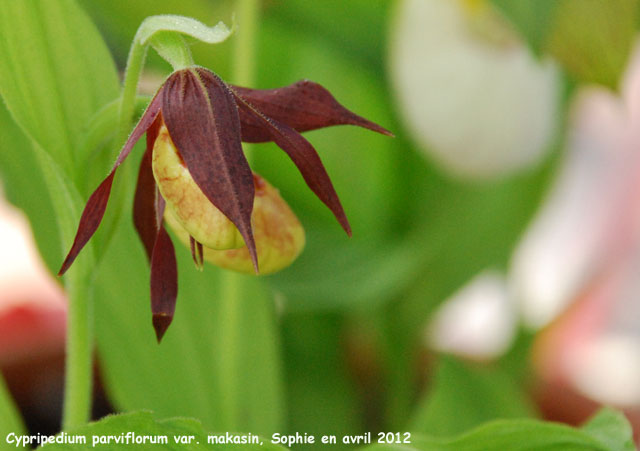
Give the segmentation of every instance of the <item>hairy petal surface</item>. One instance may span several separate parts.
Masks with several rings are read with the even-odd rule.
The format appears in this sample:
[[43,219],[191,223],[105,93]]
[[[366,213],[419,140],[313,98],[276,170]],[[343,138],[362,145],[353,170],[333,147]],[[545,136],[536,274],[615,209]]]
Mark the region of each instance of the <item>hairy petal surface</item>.
[[208,199],[233,222],[240,232],[251,254],[256,272],[259,270],[256,248],[251,225],[251,213],[253,208],[254,192],[253,177],[241,147],[240,122],[234,96],[226,84],[214,74],[204,68],[191,68],[176,72],[167,80],[163,94],[162,108],[164,120],[170,135],[185,163],[193,179]]
[[[352,112],[344,107],[332,96],[330,92],[319,84],[308,80],[301,80],[291,85],[277,89],[259,90],[235,86],[231,86],[232,90],[244,100],[267,116],[300,132],[336,125],[354,125],[366,128],[386,135],[393,136],[388,130]],[[272,140],[272,135],[262,126],[261,121],[246,111],[240,109],[240,119],[242,126],[242,140],[246,142],[263,142]]]
[[62,275],[66,272],[82,249],[96,231],[104,215],[110,193],[115,172],[119,166],[124,161],[131,151],[134,145],[153,123],[159,113],[161,105],[161,89],[152,100],[120,152],[114,165],[110,173],[89,198],[81,217],[77,233],[73,244],[60,269],[58,275]]
[[351,229],[342,205],[323,164],[313,146],[299,133],[289,126],[267,117],[260,111],[248,103],[240,96],[236,95],[239,111],[261,127],[264,133],[268,133],[269,139],[273,141],[287,153],[299,170],[308,186],[317,196],[332,212],[347,234],[351,237]]

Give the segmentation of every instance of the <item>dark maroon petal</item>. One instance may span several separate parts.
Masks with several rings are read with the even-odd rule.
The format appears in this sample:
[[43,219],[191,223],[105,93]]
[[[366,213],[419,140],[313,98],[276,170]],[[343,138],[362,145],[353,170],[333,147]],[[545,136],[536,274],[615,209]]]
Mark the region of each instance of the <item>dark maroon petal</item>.
[[60,269],[58,275],[62,275],[66,272],[82,249],[96,231],[104,215],[110,193],[115,172],[118,167],[126,158],[135,144],[151,125],[160,111],[161,102],[160,101],[161,97],[157,93],[144,113],[123,147],[110,173],[94,192],[90,197],[83,211],[79,224],[77,233],[73,244]]
[[[336,125],[342,125],[346,124],[360,126],[386,135],[393,136],[389,131],[370,121],[350,111],[337,102],[330,92],[319,84],[308,80],[303,80],[289,86],[267,90],[257,90],[243,87],[231,86],[232,90],[250,104],[267,116],[300,132]],[[246,142],[259,142],[270,141],[273,137],[261,125],[260,121],[246,111],[240,110],[240,118],[242,126],[242,140]]]
[[158,342],[160,342],[162,338],[173,318],[176,303],[178,279],[177,278],[177,265],[174,248],[170,238],[165,229],[161,227],[158,233],[151,260],[151,305],[153,326],[155,330]]
[[293,128],[267,117],[236,95],[239,110],[256,123],[260,125],[273,141],[287,153],[299,170],[309,187],[318,197],[334,214],[336,218],[348,235],[351,236],[351,229],[337,194],[327,173],[317,153],[311,144]]
[[237,227],[244,239],[252,258],[257,273],[258,269],[257,254],[251,224],[251,216],[255,194],[252,174],[242,150],[239,118],[234,96],[226,84],[214,74],[202,68],[193,68],[176,72],[166,82],[164,91],[162,109],[164,119],[170,135],[194,180],[209,200]]
[[83,211],[75,238],[73,244],[60,269],[58,275],[60,276],[64,274],[72,264],[79,253],[97,229],[104,215],[111,189],[113,180],[116,170],[112,170],[105,180],[99,186],[90,197]]
[[[151,306],[153,326],[159,343],[171,322],[174,314],[177,295],[177,287],[178,283],[177,272],[177,265],[174,248],[171,239],[162,225],[160,225],[156,238],[152,253],[151,262]],[[159,216],[161,217],[164,211],[164,201],[160,200],[158,204]]]
[[156,206],[156,200],[158,195],[158,191],[152,169],[152,154],[153,148],[159,129],[161,122],[161,115],[159,115],[147,131],[146,144],[147,142],[146,150],[141,162],[138,177],[134,200],[133,217],[135,227],[142,242],[145,248],[149,261],[151,261],[152,254],[160,224],[157,217]]

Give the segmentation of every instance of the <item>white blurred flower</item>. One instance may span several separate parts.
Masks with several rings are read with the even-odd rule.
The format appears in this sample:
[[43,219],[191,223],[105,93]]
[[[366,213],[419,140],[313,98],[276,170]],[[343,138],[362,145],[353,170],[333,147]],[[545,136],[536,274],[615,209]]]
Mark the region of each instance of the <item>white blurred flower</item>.
[[591,87],[581,89],[574,100],[570,117],[567,154],[542,210],[538,214],[515,253],[511,278],[522,307],[525,319],[533,327],[542,326],[559,313],[609,267],[629,255],[639,238],[640,184],[640,53],[624,79],[621,98],[603,88]]
[[637,45],[618,95],[597,87],[582,88],[576,95],[570,115],[567,155],[546,202],[515,253],[510,280],[526,321],[530,326],[541,327],[553,319],[536,346],[536,364],[543,376],[553,384],[568,384],[593,400],[625,407],[640,406],[640,223],[640,46]]
[[426,336],[428,346],[446,352],[477,358],[491,358],[501,355],[511,344],[516,326],[516,317],[507,288],[507,284],[504,275],[496,271],[487,270],[477,275],[467,284],[445,301],[434,317]]
[[409,129],[418,143],[442,166],[455,175],[473,178],[490,178],[508,174],[530,166],[541,160],[549,146],[557,119],[559,88],[558,72],[550,61],[538,62],[525,46],[510,30],[505,20],[483,0],[404,0],[399,7],[392,36],[391,59],[391,73],[401,111]]

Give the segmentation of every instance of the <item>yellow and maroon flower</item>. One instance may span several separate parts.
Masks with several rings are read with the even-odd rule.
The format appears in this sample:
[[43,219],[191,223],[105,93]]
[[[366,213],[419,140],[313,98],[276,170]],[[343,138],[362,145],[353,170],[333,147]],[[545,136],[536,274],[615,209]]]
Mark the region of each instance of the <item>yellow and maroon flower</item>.
[[[254,177],[242,150],[241,142],[274,142],[287,153],[297,167],[309,187],[333,213],[347,234],[351,235],[350,225],[328,175],[315,149],[299,132],[340,124],[351,124],[389,135],[387,130],[351,112],[338,103],[329,92],[317,83],[302,81],[286,87],[270,90],[257,90],[226,85],[217,75],[202,67],[192,67],[173,72],[155,95],[122,149],[110,173],[90,197],[82,214],[75,240],[60,270],[60,276],[67,270],[98,227],[104,214],[116,169],[130,153],[135,143],[146,133],[146,151],[140,167],[134,205],[134,223],[145,248],[151,267],[151,306],[155,331],[159,341],[172,320],[177,296],[177,266],[173,244],[163,225],[165,216],[182,239],[189,239],[194,260],[201,267],[204,257],[218,264],[223,260],[221,252],[235,262],[224,266],[243,271],[242,255],[249,256],[256,274],[259,268],[260,238],[257,246],[253,230],[264,231],[266,245],[283,241],[274,232],[285,235],[290,242],[279,258],[294,260],[305,241],[297,220],[273,188],[258,176]],[[285,219],[290,226],[268,226],[259,225],[274,214]],[[267,200],[254,202],[257,193],[268,195]],[[282,262],[268,265],[270,271],[281,268]]]

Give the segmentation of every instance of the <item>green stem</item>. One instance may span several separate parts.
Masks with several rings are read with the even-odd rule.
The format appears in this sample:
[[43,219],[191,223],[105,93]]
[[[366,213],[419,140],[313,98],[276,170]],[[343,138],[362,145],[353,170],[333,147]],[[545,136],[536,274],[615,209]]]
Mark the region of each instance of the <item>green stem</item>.
[[142,70],[146,56],[147,46],[139,44],[137,34],[130,49],[126,66],[119,115],[118,128],[116,136],[116,145],[121,146],[125,141],[129,135],[132,121],[134,113],[137,89]]
[[63,430],[67,430],[87,423],[90,418],[92,391],[92,345],[93,341],[92,326],[92,304],[89,298],[88,280],[90,275],[85,271],[77,267],[70,270],[65,280],[66,292],[69,300],[68,309],[65,386],[65,394],[63,406]]
[[240,429],[240,407],[239,403],[240,393],[239,381],[240,363],[238,359],[239,354],[237,350],[240,346],[241,314],[243,302],[243,292],[242,275],[229,270],[222,270],[221,287],[222,295],[220,301],[220,327],[218,331],[222,351],[219,356],[220,405],[222,413],[220,428],[234,430]]
[[[237,85],[251,87],[255,83],[256,39],[259,23],[259,8],[260,4],[259,0],[237,0],[236,5],[236,15],[238,22],[238,26],[234,40],[234,53],[232,73],[233,82]],[[246,158],[251,164],[253,150],[251,145],[245,144],[243,146]]]
[[234,83],[243,86],[252,86],[255,81],[255,44],[258,27],[259,15],[259,0],[237,0],[236,7],[236,15],[238,22],[238,26],[234,41],[234,48],[233,71],[232,76]]
[[194,65],[194,62],[190,50],[182,36],[178,33],[165,31],[156,33],[150,40],[150,44],[162,58],[169,62],[172,65],[174,72]]
[[119,115],[117,139],[116,144],[121,146],[129,135],[134,112],[138,86],[146,56],[148,46],[152,45],[157,52],[172,65],[173,69],[178,70],[194,64],[190,51],[183,38],[179,34],[172,32],[158,32],[145,44],[140,43],[141,26],[135,36],[129,52],[124,78]]

